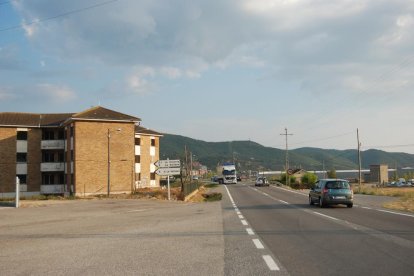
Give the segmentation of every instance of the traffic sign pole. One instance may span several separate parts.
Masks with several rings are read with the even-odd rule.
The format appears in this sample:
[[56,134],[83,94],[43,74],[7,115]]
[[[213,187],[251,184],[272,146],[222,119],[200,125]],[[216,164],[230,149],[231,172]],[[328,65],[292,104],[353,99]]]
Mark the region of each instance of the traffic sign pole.
[[[170,195],[170,177],[168,174],[167,179],[168,193],[168,200],[170,201],[171,200]],[[169,158],[167,158],[167,162],[169,162]]]

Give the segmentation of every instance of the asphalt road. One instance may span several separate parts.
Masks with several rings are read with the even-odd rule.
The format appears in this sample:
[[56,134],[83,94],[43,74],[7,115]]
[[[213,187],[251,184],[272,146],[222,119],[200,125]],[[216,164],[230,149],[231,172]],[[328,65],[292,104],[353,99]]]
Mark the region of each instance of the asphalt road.
[[414,275],[414,215],[400,212],[390,212],[379,207],[374,200],[367,200],[363,197],[358,197],[353,208],[347,208],[343,206],[324,208],[309,205],[306,193],[286,190],[275,186],[267,187],[254,187],[253,183],[244,183],[235,185],[227,185],[228,193],[222,202],[224,210],[233,201],[235,205],[232,210],[235,216],[241,215],[240,223],[244,220],[243,227],[251,229],[254,233],[251,239],[259,239],[264,249],[255,249],[265,255],[271,256],[278,269],[271,271],[277,275],[283,274],[298,275]]
[[221,185],[215,188],[223,194],[222,201],[207,203],[190,203],[149,200],[80,200],[38,203],[37,207],[15,209],[0,207],[0,275],[251,275],[412,275],[414,270],[414,215],[381,209],[379,199],[375,197],[358,197],[352,209],[344,207],[321,208],[308,205],[306,192],[290,191],[275,187],[256,187],[251,183],[244,182],[234,185]]

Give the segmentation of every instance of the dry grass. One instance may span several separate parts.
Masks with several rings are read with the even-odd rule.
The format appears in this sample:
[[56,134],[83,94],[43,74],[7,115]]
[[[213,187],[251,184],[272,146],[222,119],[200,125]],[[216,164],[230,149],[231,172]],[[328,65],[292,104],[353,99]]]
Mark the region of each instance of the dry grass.
[[364,187],[359,191],[358,187],[354,187],[354,193],[357,193],[371,195],[386,196],[397,197],[398,199],[392,202],[387,203],[383,205],[383,207],[391,209],[405,211],[414,212],[414,187],[405,187],[397,188],[393,187],[389,188]]

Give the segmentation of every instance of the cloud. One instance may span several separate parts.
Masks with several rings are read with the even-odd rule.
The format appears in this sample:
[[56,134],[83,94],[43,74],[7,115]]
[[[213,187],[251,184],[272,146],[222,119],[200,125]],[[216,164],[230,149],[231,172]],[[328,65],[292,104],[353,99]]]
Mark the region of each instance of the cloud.
[[7,101],[15,98],[15,96],[12,92],[10,88],[6,87],[0,87],[0,100],[3,101]]
[[41,95],[42,99],[43,97],[45,101],[48,101],[56,103],[64,103],[76,99],[76,95],[75,92],[66,86],[60,86],[52,84],[46,83],[42,83],[44,84],[38,84],[36,85],[34,90],[36,94]]
[[[390,87],[403,81],[402,77],[414,72],[413,64],[403,64],[400,71],[407,71],[403,74],[394,74],[392,79],[386,80],[378,77],[384,72],[391,71],[394,65],[402,63],[414,47],[414,38],[411,34],[414,17],[406,11],[414,10],[414,2],[402,0],[390,1],[367,0],[353,1],[349,0],[325,1],[268,0],[198,1],[177,0],[172,2],[160,1],[119,1],[103,6],[33,25],[37,31],[26,30],[31,43],[50,56],[65,60],[94,63],[109,67],[138,68],[153,68],[152,76],[141,72],[129,73],[122,88],[141,94],[154,88],[153,84],[159,75],[172,80],[183,78],[199,78],[205,72],[214,68],[222,70],[239,65],[256,68],[266,68],[267,75],[264,79],[272,78],[301,84],[298,93],[306,93],[314,95],[329,95],[333,93],[345,93],[352,94],[352,90],[363,90],[375,86]],[[64,2],[44,0],[40,1],[20,1],[15,6],[25,23],[96,4],[93,0],[85,1],[77,0]],[[410,82],[398,88],[404,91],[414,88]]]

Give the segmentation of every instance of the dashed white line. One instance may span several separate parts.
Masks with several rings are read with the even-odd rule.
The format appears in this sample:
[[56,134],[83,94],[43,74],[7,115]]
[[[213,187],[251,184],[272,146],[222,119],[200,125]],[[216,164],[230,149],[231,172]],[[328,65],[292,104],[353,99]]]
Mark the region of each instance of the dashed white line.
[[262,256],[267,265],[271,271],[278,271],[280,270],[278,266],[270,255],[264,255]]
[[238,216],[240,219],[244,219],[243,215],[239,214]]
[[312,212],[313,213],[327,218],[338,221],[340,220],[334,217],[329,216],[318,212]]
[[262,243],[261,243],[259,239],[252,239],[252,240],[255,245],[257,249],[264,249],[264,247]]
[[380,212],[382,212],[394,214],[403,216],[414,217],[414,215],[407,214],[396,212],[390,211],[379,209],[374,209]]
[[249,236],[250,235],[254,235],[254,231],[250,228],[246,228],[246,230]]
[[247,221],[245,220],[241,220],[241,223],[246,226],[248,225]]
[[279,199],[278,201],[285,204],[290,204],[287,202]]

